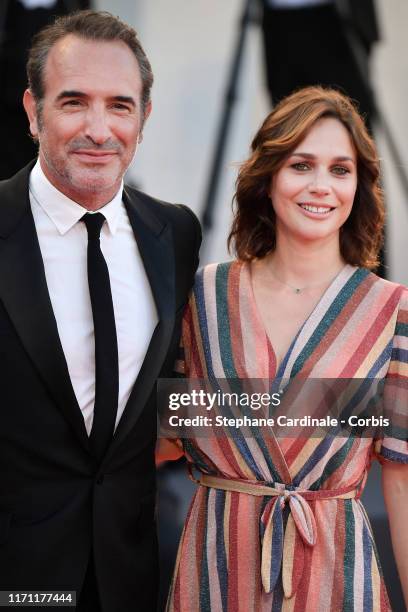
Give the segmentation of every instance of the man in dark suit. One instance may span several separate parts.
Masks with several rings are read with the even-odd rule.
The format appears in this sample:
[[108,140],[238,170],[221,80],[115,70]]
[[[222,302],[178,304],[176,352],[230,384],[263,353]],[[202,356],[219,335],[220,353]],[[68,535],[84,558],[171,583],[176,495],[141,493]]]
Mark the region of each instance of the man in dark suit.
[[32,135],[39,141],[39,159],[0,185],[0,386],[2,395],[0,441],[0,590],[56,592],[76,590],[78,610],[112,612],[154,611],[156,606],[157,576],[154,451],[156,434],[155,381],[172,373],[182,312],[198,261],[200,230],[195,216],[185,207],[169,205],[123,185],[122,178],[132,159],[150,108],[151,67],[133,29],[108,14],[87,11],[59,19],[35,37],[28,61],[29,88],[23,97]]

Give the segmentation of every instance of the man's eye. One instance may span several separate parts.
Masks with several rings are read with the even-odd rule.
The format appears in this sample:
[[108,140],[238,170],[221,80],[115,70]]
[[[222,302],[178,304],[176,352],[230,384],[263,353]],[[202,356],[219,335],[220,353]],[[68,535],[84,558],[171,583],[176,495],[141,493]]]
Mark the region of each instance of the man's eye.
[[80,106],[82,103],[81,101],[77,99],[72,99],[74,100],[68,100],[63,103],[63,106],[74,107]]
[[292,163],[291,167],[299,171],[305,171],[309,169],[309,165],[303,162],[297,162],[293,164]]
[[130,111],[130,109],[127,105],[120,103],[116,103],[111,106],[116,110],[125,111]]
[[338,175],[343,176],[349,173],[351,173],[350,172],[349,168],[341,166],[336,166],[332,168],[332,172]]

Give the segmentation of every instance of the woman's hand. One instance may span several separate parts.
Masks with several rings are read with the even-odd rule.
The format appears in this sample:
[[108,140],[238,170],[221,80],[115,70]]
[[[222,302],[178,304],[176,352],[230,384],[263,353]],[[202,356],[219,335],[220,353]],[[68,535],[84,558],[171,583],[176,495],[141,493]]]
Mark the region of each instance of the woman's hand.
[[172,440],[161,438],[159,438],[156,445],[156,452],[155,456],[156,466],[158,466],[166,461],[175,460],[179,459],[183,454],[183,450],[181,444],[179,440]]
[[385,502],[389,519],[392,542],[394,554],[404,595],[405,603],[408,610],[408,531],[407,527],[408,523],[408,465],[400,464],[388,461],[384,461],[382,465],[382,483]]

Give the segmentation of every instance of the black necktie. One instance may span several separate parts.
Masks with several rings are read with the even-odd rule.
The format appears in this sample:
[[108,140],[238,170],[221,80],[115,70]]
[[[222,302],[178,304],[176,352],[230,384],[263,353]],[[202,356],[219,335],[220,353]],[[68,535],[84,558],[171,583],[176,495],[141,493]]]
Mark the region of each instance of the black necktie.
[[100,247],[100,233],[105,217],[100,213],[86,214],[80,219],[85,223],[88,234],[87,262],[88,274],[88,282],[93,316],[95,344],[95,398],[93,422],[90,438],[93,452],[98,460],[102,459],[112,438],[117,413],[119,380],[118,365],[118,352],[116,331],[110,281],[108,268]]

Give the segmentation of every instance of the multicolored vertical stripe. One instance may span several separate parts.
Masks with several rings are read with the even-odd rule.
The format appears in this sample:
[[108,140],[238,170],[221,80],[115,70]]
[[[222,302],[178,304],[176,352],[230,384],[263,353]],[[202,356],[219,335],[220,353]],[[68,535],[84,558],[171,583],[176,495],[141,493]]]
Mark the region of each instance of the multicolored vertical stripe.
[[[197,470],[227,478],[260,481],[316,491],[340,489],[362,480],[373,456],[382,461],[395,461],[408,464],[408,441],[400,434],[407,422],[407,404],[399,400],[408,390],[408,289],[383,280],[365,270],[346,265],[324,294],[299,330],[282,362],[278,365],[271,338],[266,333],[253,293],[249,266],[241,261],[207,266],[199,272],[183,321],[182,344],[177,368],[180,374],[193,378],[266,379],[304,377],[341,379],[346,378],[362,379],[361,394],[367,379],[384,380],[386,409],[396,406],[399,427],[380,439],[327,436],[323,438],[275,438],[272,431],[258,437],[197,438],[183,441],[186,458]],[[321,612],[386,612],[390,608],[369,521],[359,499],[318,499],[308,502],[313,514],[315,544],[311,546],[301,537],[302,513],[300,507],[296,522],[296,508],[280,505],[279,498],[257,497],[249,494],[198,487],[186,520],[167,608],[168,612]],[[272,558],[283,555],[282,562],[262,564],[262,547],[267,544],[272,550]]]

